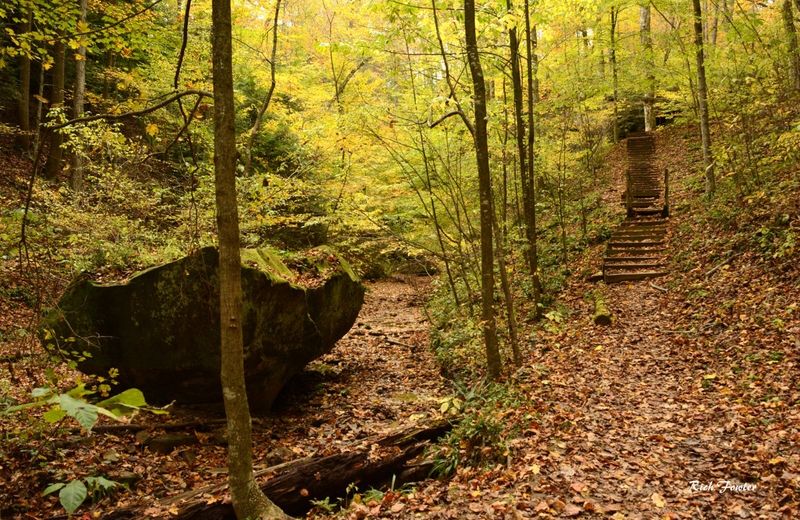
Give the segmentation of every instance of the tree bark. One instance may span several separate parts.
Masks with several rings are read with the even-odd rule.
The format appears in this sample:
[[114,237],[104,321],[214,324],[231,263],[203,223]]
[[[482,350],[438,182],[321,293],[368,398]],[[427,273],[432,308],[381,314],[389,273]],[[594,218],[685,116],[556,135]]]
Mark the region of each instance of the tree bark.
[[798,42],[797,31],[795,26],[793,10],[791,0],[784,0],[782,8],[782,12],[784,24],[787,36],[787,40],[788,52],[791,65],[791,82],[793,90],[800,91],[800,50],[798,50]]
[[497,341],[494,302],[494,264],[492,239],[493,233],[491,174],[489,164],[487,120],[485,81],[478,51],[476,29],[474,0],[464,0],[465,37],[467,58],[473,84],[474,124],[474,139],[479,182],[481,250],[482,324],[488,371],[491,378],[496,379],[500,374],[501,364]]
[[536,54],[537,39],[535,26],[531,27],[530,18],[530,9],[529,0],[525,0],[524,11],[526,28],[527,86],[528,93],[527,102],[527,121],[528,125],[527,146],[527,176],[529,180],[530,213],[530,233],[529,244],[530,250],[529,254],[532,273],[532,301],[534,309],[534,317],[538,319],[542,313],[539,304],[541,297],[541,283],[538,270],[538,238],[536,204],[537,200],[537,193],[535,169],[535,115],[534,106],[539,99],[538,80],[536,76],[538,68],[538,58]]
[[618,142],[620,138],[618,112],[618,75],[616,55],[616,34],[619,8],[612,6],[610,17],[610,38],[609,61],[612,71],[613,103],[613,143]]
[[266,96],[263,103],[258,112],[252,128],[249,133],[248,144],[245,156],[245,162],[243,176],[249,176],[252,170],[252,153],[257,135],[260,130],[264,116],[269,107],[276,85],[276,58],[278,38],[278,25],[281,0],[276,0],[273,24],[273,36],[270,65],[270,85]]
[[[511,27],[509,31],[510,54],[512,78],[512,85],[516,142],[523,196],[523,206],[525,229],[527,244],[526,256],[528,261],[528,267],[532,278],[536,276],[537,266],[535,251],[535,220],[533,204],[531,194],[533,184],[527,167],[526,144],[526,129],[523,117],[523,93],[520,67],[519,46],[516,27]],[[507,0],[507,9],[510,13],[514,9],[511,0]]]
[[701,136],[707,195],[712,196],[716,189],[716,183],[713,160],[711,153],[711,142],[708,105],[708,93],[705,70],[705,62],[703,38],[703,14],[701,9],[700,0],[692,0],[694,13],[694,30],[698,87],[698,105],[700,117]]
[[640,38],[647,72],[646,77],[646,91],[643,100],[643,106],[645,127],[645,131],[650,131],[654,130],[656,125],[654,108],[655,100],[655,77],[654,73],[655,67],[653,56],[653,47],[651,31],[651,12],[650,5],[648,4],[640,7]]
[[[18,107],[18,114],[20,129],[20,134],[18,142],[26,152],[30,150],[31,143],[30,126],[30,90],[31,68],[31,60],[27,52],[23,52],[20,56],[20,81]],[[22,25],[22,33],[25,34],[31,31],[32,21],[32,12],[25,14],[26,18]]]
[[[75,74],[73,100],[73,118],[78,118],[83,116],[84,110],[86,71],[86,46],[82,43],[78,49],[75,67]],[[83,192],[84,171],[83,162],[83,158],[78,151],[73,153],[72,160],[71,182],[73,190],[77,193]],[[87,0],[80,0],[80,21],[85,25],[87,14]]]
[[[50,106],[51,110],[63,107],[64,99],[65,69],[65,45],[63,39],[58,39],[54,46],[54,58],[52,90],[50,96]],[[54,179],[61,170],[63,152],[61,148],[63,141],[63,135],[58,131],[51,131],[49,138],[49,147],[48,156],[43,171],[43,176],[47,179]]]
[[238,518],[262,519],[285,518],[285,514],[267,498],[257,486],[253,473],[251,419],[245,386],[242,326],[242,296],[239,228],[235,176],[236,157],[232,62],[231,11],[230,0],[212,0],[212,61],[214,96],[214,155],[217,225],[218,231],[221,340],[221,381],[227,421],[229,483],[233,505]]

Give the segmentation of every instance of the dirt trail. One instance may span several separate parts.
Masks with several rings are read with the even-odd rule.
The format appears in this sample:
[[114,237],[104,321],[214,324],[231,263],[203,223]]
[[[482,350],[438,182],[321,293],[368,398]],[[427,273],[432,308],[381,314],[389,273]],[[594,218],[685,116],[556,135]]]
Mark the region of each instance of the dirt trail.
[[300,421],[295,430],[303,428],[304,434],[290,440],[296,446],[334,447],[406,424],[436,410],[440,399],[447,394],[446,384],[429,349],[428,326],[422,308],[431,280],[419,277],[406,277],[378,281],[369,283],[364,305],[354,326],[329,354],[312,363],[284,392],[285,400],[277,402],[275,419],[267,419],[266,429],[274,432],[285,422]]
[[547,366],[554,367],[540,396],[557,407],[545,415],[541,429],[559,432],[538,451],[563,502],[578,504],[583,509],[595,497],[597,509],[612,513],[620,511],[628,518],[651,518],[673,511],[687,518],[718,517],[720,505],[727,516],[746,510],[757,510],[767,490],[737,494],[693,491],[691,481],[717,484],[720,480],[753,481],[753,476],[739,449],[753,440],[743,428],[736,428],[739,419],[724,395],[714,391],[711,363],[704,351],[707,337],[685,338],[672,328],[678,320],[672,310],[677,302],[642,282],[631,285],[610,287],[609,301],[618,321],[614,327],[598,330],[588,324],[575,332],[571,347],[547,360]]

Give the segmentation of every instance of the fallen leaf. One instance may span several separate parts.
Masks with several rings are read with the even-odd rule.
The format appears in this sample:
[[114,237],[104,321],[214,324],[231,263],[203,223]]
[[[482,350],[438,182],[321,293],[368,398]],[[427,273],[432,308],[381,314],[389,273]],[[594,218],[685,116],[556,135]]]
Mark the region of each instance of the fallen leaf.
[[658,492],[652,494],[650,498],[651,498],[652,502],[659,508],[664,508],[666,504],[665,500],[664,499]]

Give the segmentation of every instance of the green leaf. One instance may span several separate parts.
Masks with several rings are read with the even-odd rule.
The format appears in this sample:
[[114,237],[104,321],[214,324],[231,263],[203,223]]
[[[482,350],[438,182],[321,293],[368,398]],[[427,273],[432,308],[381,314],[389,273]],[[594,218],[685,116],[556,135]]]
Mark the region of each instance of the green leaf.
[[59,406],[55,406],[43,414],[43,419],[49,423],[56,423],[62,419],[66,416],[66,412]]
[[101,476],[96,477],[86,477],[85,479],[90,488],[96,490],[107,491],[114,488],[120,484],[118,482],[107,479]]
[[88,494],[85,484],[79,480],[73,480],[61,489],[59,493],[59,501],[69,515],[70,514],[74,513],[86,499]]
[[146,401],[142,392],[137,389],[133,388],[124,391],[103,401],[97,403],[98,407],[106,409],[116,415],[124,415],[147,405]]
[[56,483],[50,485],[43,491],[41,495],[44,496],[54,493],[54,492],[59,490],[65,486],[65,483]]
[[34,388],[31,393],[32,397],[36,399],[45,397],[51,394],[51,392],[50,388],[42,387],[40,388]]
[[67,394],[63,394],[58,397],[59,405],[68,415],[72,417],[83,427],[89,431],[97,421],[98,417],[98,411],[97,407],[79,399],[77,399]]

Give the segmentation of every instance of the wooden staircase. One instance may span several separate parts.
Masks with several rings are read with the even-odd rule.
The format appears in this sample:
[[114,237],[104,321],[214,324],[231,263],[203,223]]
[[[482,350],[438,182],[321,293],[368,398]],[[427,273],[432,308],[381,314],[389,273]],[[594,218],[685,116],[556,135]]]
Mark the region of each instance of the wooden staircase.
[[629,135],[627,142],[628,168],[626,172],[626,184],[625,201],[627,217],[613,232],[603,259],[603,278],[606,283],[633,281],[666,275],[666,223],[669,213],[668,172],[660,176],[654,165],[655,143],[653,136],[649,133],[638,133]]

